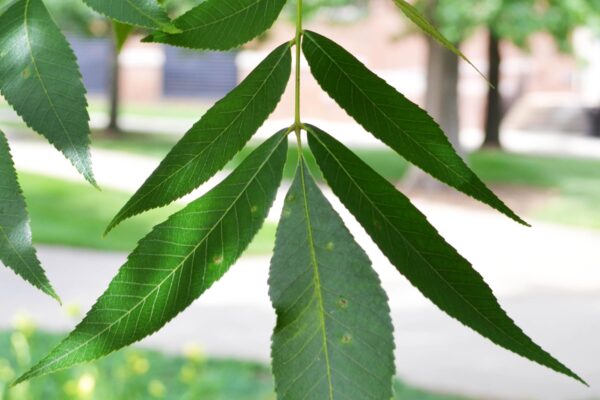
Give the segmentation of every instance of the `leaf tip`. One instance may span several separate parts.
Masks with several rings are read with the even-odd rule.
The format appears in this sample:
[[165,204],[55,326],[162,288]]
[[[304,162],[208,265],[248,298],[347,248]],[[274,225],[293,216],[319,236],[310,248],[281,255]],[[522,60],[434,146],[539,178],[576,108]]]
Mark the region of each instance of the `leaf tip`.
[[53,288],[49,288],[47,292],[46,293],[52,297],[52,298],[58,302],[61,307],[62,307],[63,303],[60,297],[55,291]]
[[119,217],[115,217],[109,224],[106,228],[103,234],[103,238],[106,238],[115,227],[121,222],[118,218]]
[[506,210],[501,210],[501,212],[517,223],[525,227],[530,228],[532,227],[532,225],[526,221],[509,208],[507,207],[506,206]]
[[[164,24],[160,26],[161,31],[165,33],[166,34],[179,34],[183,32],[183,31],[171,23],[167,23],[169,24]],[[148,36],[153,36],[154,34],[154,33],[150,35]]]
[[19,385],[27,381],[33,376],[32,373],[33,370],[29,370],[29,371],[23,374],[13,381],[8,384],[9,389],[10,388],[14,388]]
[[164,41],[168,35],[168,33],[157,31],[156,31],[143,38],[141,41],[143,43],[159,43],[164,42]]

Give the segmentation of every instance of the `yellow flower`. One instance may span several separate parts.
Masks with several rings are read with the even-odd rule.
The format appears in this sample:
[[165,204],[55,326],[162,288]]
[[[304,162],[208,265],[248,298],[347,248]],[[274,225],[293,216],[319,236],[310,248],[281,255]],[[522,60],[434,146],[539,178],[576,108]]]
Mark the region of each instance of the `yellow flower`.
[[73,380],[68,380],[63,386],[63,390],[66,395],[70,397],[76,396],[78,393],[78,385],[77,381]]
[[29,337],[35,332],[37,327],[31,316],[25,313],[20,312],[15,315],[12,322],[14,329],[18,331],[27,337]]
[[194,365],[186,364],[181,368],[180,373],[180,380],[184,383],[188,384],[193,383],[195,379],[197,374],[196,367],[195,369]]
[[66,304],[63,308],[64,311],[67,315],[68,316],[72,318],[78,318],[82,315],[81,307],[79,304],[75,303],[68,303],[70,304]]
[[148,387],[148,393],[153,397],[157,398],[161,398],[165,396],[166,394],[166,388],[164,384],[158,380],[154,380],[150,381]]
[[0,359],[0,381],[3,382],[11,382],[15,377],[15,373],[10,364],[8,360],[4,359]]
[[82,375],[78,381],[77,386],[77,392],[80,397],[86,397],[90,395],[94,392],[96,384],[96,379],[91,373],[87,373]]
[[130,368],[133,373],[139,375],[143,375],[148,372],[150,368],[150,364],[149,360],[142,356],[137,353],[131,353],[128,357],[127,361]]
[[205,359],[205,354],[201,346],[197,344],[193,343],[188,343],[190,344],[185,345],[183,349],[183,353],[186,358],[191,361],[195,363],[202,363]]

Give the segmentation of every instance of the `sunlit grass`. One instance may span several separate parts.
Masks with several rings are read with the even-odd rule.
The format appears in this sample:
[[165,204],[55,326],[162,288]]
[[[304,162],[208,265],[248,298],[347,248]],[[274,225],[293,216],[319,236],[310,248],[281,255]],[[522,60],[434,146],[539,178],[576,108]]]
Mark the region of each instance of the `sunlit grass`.
[[[36,243],[115,251],[131,251],[139,240],[152,230],[153,226],[165,220],[169,215],[182,207],[180,204],[148,212],[126,221],[104,238],[103,233],[109,222],[130,197],[127,193],[106,189],[100,192],[86,184],[73,182],[31,174],[23,173],[19,176],[26,198],[32,221],[33,238]],[[267,223],[250,246],[249,253],[267,253],[272,250],[276,227]]]
[[549,199],[531,212],[533,216],[545,221],[583,227],[600,229],[600,210],[597,205],[600,204],[600,160],[569,157],[543,156],[516,154],[494,151],[487,151],[473,154],[470,159],[473,168],[485,181],[500,184],[522,187],[552,190],[553,194]]
[[[127,348],[91,364],[81,365],[30,381],[9,389],[9,384],[56,345],[63,336],[37,331],[34,321],[22,315],[15,318],[13,330],[0,332],[0,399],[9,400],[58,399],[63,400],[144,400],[150,399],[183,400],[207,399],[214,400],[276,400],[270,367],[259,363],[207,358],[200,344],[182,344],[180,355],[174,356],[155,351]],[[394,384],[396,400],[465,400],[465,398],[432,393],[406,385],[397,380]]]

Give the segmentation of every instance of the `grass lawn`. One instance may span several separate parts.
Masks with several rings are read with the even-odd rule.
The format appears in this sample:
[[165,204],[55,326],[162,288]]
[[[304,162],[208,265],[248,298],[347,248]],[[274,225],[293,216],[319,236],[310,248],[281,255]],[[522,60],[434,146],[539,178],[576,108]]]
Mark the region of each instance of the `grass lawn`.
[[[180,101],[165,102],[158,104],[147,103],[125,102],[120,105],[120,115],[124,116],[145,117],[185,118],[194,119],[199,120],[211,106],[213,102],[207,101]],[[98,112],[108,114],[108,101],[94,98],[89,100],[88,112],[93,113]],[[0,97],[0,110],[11,110],[10,106],[5,100]],[[22,127],[25,124],[19,123]]]
[[550,222],[590,228],[600,229],[600,210],[597,206],[600,202],[600,160],[565,157],[539,156],[512,154],[495,151],[477,152],[471,156],[470,161],[473,168],[484,181],[494,184],[501,184],[546,189],[550,189],[555,193],[550,200],[536,210],[532,210],[532,216]]
[[[187,118],[199,120],[212,105],[212,101],[174,101],[172,102],[164,102],[159,104],[145,103],[125,102],[120,105],[120,114],[126,116],[180,118]],[[100,99],[92,99],[89,103],[89,112],[100,112],[108,114],[108,101]]]
[[[164,220],[181,206],[177,205],[151,211],[126,221],[107,236],[103,238],[103,233],[108,223],[131,196],[122,192],[106,189],[100,192],[89,185],[24,173],[19,175],[27,201],[31,217],[34,242],[103,250],[131,251],[142,237],[149,233],[154,225]],[[267,223],[250,246],[249,252],[262,254],[270,252],[273,246],[276,226]]]
[[[184,356],[169,356],[158,352],[129,348],[113,354],[93,364],[79,366],[28,382],[9,390],[7,385],[34,362],[42,357],[60,340],[60,336],[36,332],[34,328],[25,323],[21,329],[9,332],[0,332],[0,399],[7,400],[57,399],[64,400],[144,400],[148,399],[189,400],[201,399],[212,400],[275,400],[272,376],[269,368],[262,364],[232,360],[216,360],[204,358],[201,349],[194,345],[184,350]],[[433,394],[395,381],[395,400],[465,400],[465,398]]]

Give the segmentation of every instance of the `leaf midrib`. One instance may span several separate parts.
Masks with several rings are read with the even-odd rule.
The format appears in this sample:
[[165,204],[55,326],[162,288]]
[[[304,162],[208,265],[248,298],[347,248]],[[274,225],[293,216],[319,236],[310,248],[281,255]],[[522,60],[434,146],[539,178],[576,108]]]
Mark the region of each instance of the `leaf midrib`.
[[304,170],[305,165],[302,157],[300,163],[300,172],[303,198],[306,224],[309,248],[310,256],[313,267],[313,277],[314,291],[319,309],[319,321],[321,329],[323,350],[325,358],[329,393],[329,399],[333,400],[332,369],[329,354],[328,341],[326,331],[325,310],[320,278],[319,267],[316,255],[308,201]]
[[425,256],[421,254],[405,236],[402,231],[398,230],[394,225],[356,182],[350,173],[345,169],[343,165],[339,160],[320,139],[315,134],[311,132],[313,137],[321,143],[331,157],[335,160],[339,167],[348,177],[361,194],[372,206],[386,222],[401,238],[424,262],[440,279],[443,282],[460,298],[495,329],[512,340],[518,345],[525,348],[525,345],[514,337],[495,325],[484,315],[445,279],[430,263]]
[[[0,223],[0,231],[5,238],[6,242],[9,245],[10,249],[19,259],[27,268],[41,289],[50,294],[54,292],[52,288],[47,282],[41,281],[30,264],[25,260],[17,249],[11,241],[4,227]],[[9,169],[16,175],[16,170],[14,169],[14,165],[12,165],[11,158],[10,150],[8,142],[4,136],[0,137],[6,142],[7,151],[8,155],[7,160]],[[18,195],[22,195],[22,193],[18,191]],[[20,189],[18,183],[16,187]],[[1,131],[0,130],[0,135],[3,135]],[[26,209],[25,207],[25,212],[27,212]],[[14,272],[18,273],[17,271]]]
[[[264,1],[265,0],[256,0],[255,2],[250,4],[245,7],[240,9],[233,13],[229,14],[222,18],[211,21],[211,22],[196,26],[195,27],[183,30],[182,33],[186,33],[201,29],[203,29],[212,25],[220,23],[228,19],[236,17],[237,15],[247,11],[249,9]],[[180,19],[184,19],[187,15],[183,15]],[[201,4],[197,7],[203,7],[203,4]],[[177,27],[177,19],[174,22]],[[189,13],[193,13],[193,10],[190,10]],[[204,4],[204,8],[208,7]]]
[[[255,100],[264,87],[278,68],[282,61],[288,53],[283,51],[282,57],[276,62],[266,78],[245,105],[227,126],[197,154],[175,171],[163,179],[162,179],[160,183],[153,187],[123,210],[114,220],[118,222],[122,222],[122,218],[129,213],[129,211],[161,187],[166,184],[165,182],[169,181],[176,175],[193,163],[207,151],[212,148],[212,145],[221,138],[246,111]],[[113,222],[110,227],[117,226]],[[142,212],[143,211],[139,211],[138,214]]]
[[136,5],[132,0],[127,0],[128,3],[142,15],[150,20],[156,24],[156,26],[160,28],[164,23],[155,18],[151,15],[147,13],[141,8]]
[[[155,24],[155,26],[145,25],[145,27],[150,28],[159,28],[164,25],[168,21],[161,21],[150,14],[146,12],[131,0],[126,0],[127,3],[141,15],[151,21]],[[110,18],[121,21],[123,23],[128,24],[129,22],[122,18],[116,18],[101,11],[97,11]],[[88,5],[95,10],[96,8],[90,5],[87,0],[85,1]]]
[[[26,0],[24,10],[24,28],[27,44],[29,49],[30,57],[36,75],[51,108],[60,125],[79,164],[84,170],[87,170],[86,164],[82,159],[69,134],[49,94],[38,68],[36,59],[35,59],[30,37],[28,19],[29,7],[31,0]],[[84,174],[89,181],[94,183],[94,178],[86,171]]]
[[[147,301],[154,292],[158,289],[179,270],[198,249],[221,223],[228,214],[234,209],[236,204],[254,181],[258,175],[270,161],[272,156],[277,150],[281,142],[288,136],[282,135],[282,138],[274,145],[272,150],[260,165],[244,187],[232,202],[232,203],[227,209],[223,211],[223,215],[219,219],[214,225],[194,247],[184,259],[176,265],[172,271],[145,296],[127,312],[125,313],[112,323],[108,325],[95,335],[79,345],[43,366],[39,371],[46,370],[93,341],[134,312],[139,306]],[[22,380],[28,379],[25,375]]]
[[5,238],[11,250],[27,268],[35,280],[40,286],[39,287],[48,293],[51,293],[50,287],[45,282],[41,281],[28,262],[23,258],[14,245],[10,240],[9,236],[7,234],[5,229],[0,225],[0,232]]

